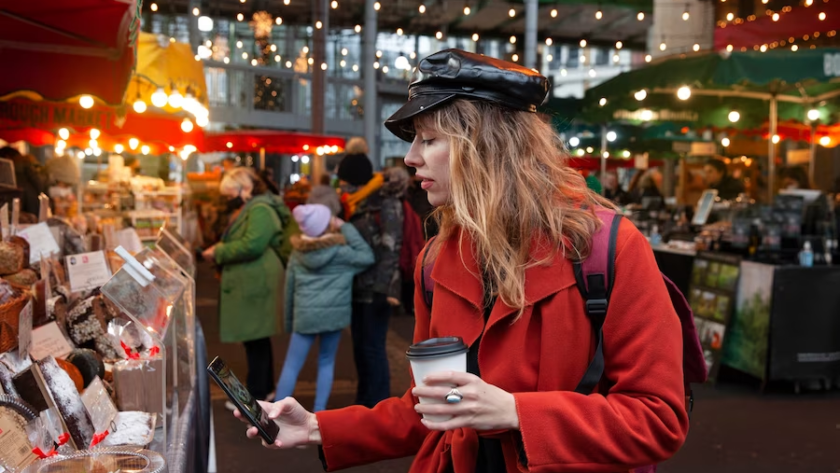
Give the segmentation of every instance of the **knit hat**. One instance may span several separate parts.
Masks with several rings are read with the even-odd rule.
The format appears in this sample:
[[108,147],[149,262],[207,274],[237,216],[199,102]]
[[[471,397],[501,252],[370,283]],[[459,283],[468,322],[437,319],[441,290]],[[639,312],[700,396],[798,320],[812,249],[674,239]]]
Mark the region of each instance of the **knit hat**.
[[360,186],[366,184],[373,176],[373,169],[372,164],[367,156],[363,154],[347,154],[339,164],[337,172],[339,179],[355,186]]
[[329,225],[332,215],[330,210],[327,206],[320,204],[305,204],[296,206],[293,211],[293,215],[301,230],[304,234],[310,237],[319,237],[325,232]]
[[46,166],[49,177],[52,182],[58,182],[70,185],[75,185],[79,183],[80,179],[80,172],[76,160],[68,155],[62,155],[51,159],[47,161]]

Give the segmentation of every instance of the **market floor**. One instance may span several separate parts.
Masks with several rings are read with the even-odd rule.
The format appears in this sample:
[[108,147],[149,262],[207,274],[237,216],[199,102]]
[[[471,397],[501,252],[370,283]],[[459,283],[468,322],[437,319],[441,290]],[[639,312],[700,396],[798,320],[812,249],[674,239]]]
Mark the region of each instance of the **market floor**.
[[[840,393],[806,393],[796,396],[784,385],[762,395],[754,384],[740,382],[698,387],[689,438],[679,453],[659,468],[660,473],[818,473],[840,473]],[[274,451],[263,449],[257,441],[249,441],[244,434],[245,427],[224,408],[224,393],[211,383],[218,472],[254,473],[259,472],[306,473],[323,471],[315,448]],[[197,311],[205,333],[209,358],[222,355],[236,373],[246,374],[244,350],[239,344],[223,344],[219,342],[217,311],[218,282],[209,266],[201,265],[197,274]],[[406,316],[394,316],[391,321],[388,343],[392,377],[392,393],[402,395],[409,383],[407,367],[404,357],[413,329],[413,318]],[[353,365],[351,340],[348,331],[342,339],[337,360],[334,390],[328,408],[338,408],[352,404],[355,392],[355,369]],[[304,406],[310,407],[314,401],[314,384],[317,368],[314,348],[300,376],[296,394]],[[350,472],[406,473],[411,459],[398,459],[346,470]],[[275,371],[279,374],[288,343],[287,335],[274,338]]]

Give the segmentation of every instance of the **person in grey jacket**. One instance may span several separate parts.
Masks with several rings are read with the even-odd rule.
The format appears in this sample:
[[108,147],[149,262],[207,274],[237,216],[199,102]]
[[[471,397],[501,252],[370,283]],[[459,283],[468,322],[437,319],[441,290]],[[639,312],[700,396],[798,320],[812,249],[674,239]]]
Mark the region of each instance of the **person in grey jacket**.
[[[403,208],[398,189],[393,187],[382,173],[373,173],[372,164],[366,154],[348,152],[338,166],[338,173],[343,193],[341,200],[348,222],[352,223],[373,250],[376,259],[375,264],[355,278],[353,297],[353,309],[351,329],[355,361],[358,377],[356,404],[372,408],[379,402],[390,397],[390,372],[386,349],[387,334],[392,306],[399,305],[399,265],[403,234]],[[348,150],[353,148],[350,141]]]
[[282,371],[276,387],[275,397],[278,401],[292,395],[301,369],[316,338],[320,338],[319,344],[318,371],[314,412],[325,410],[333,382],[335,360],[342,329],[350,325],[353,280],[355,275],[363,271],[374,263],[374,254],[354,226],[334,217],[328,207],[320,204],[298,205],[292,212],[303,234],[290,237],[293,250],[289,262],[286,279],[285,318],[286,331],[293,332]]

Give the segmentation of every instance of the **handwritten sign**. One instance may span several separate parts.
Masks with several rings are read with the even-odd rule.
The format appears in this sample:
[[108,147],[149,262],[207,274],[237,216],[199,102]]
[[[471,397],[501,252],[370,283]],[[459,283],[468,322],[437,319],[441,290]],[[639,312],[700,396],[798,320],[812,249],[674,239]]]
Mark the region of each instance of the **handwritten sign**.
[[18,352],[24,356],[28,356],[31,344],[31,338],[33,319],[33,302],[30,300],[21,311],[19,315],[18,347]]
[[72,293],[96,288],[101,286],[109,280],[111,276],[106,260],[105,253],[101,251],[85,253],[65,257],[66,265]]
[[30,245],[30,265],[33,265],[41,260],[42,255],[47,256],[60,253],[59,246],[55,239],[46,222],[43,222],[38,224],[29,226],[16,234],[27,240]]
[[50,355],[63,359],[72,352],[72,347],[59,328],[56,322],[54,321],[32,330],[30,353],[33,359],[40,360]]

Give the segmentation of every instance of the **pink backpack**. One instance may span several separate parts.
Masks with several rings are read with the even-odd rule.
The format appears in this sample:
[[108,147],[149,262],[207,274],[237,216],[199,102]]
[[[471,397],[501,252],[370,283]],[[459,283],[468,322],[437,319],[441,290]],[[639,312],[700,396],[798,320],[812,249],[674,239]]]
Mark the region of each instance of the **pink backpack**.
[[[600,382],[604,371],[603,336],[603,325],[605,321],[612,287],[618,231],[622,216],[611,210],[600,209],[595,212],[602,221],[602,226],[593,236],[592,246],[590,254],[584,261],[574,263],[574,270],[578,288],[585,302],[586,315],[590,320],[596,336],[597,344],[594,356],[575,391],[584,395],[592,393]],[[662,275],[672,303],[681,323],[683,343],[683,361],[684,383],[686,395],[686,409],[690,414],[693,407],[693,394],[690,384],[706,382],[707,372],[705,360],[694,322],[693,314],[687,301],[675,284],[664,275]],[[431,274],[435,261],[425,263],[430,243],[423,255],[421,287],[427,307],[432,307],[434,285]],[[656,471],[656,464],[635,469],[635,473],[650,473]]]

